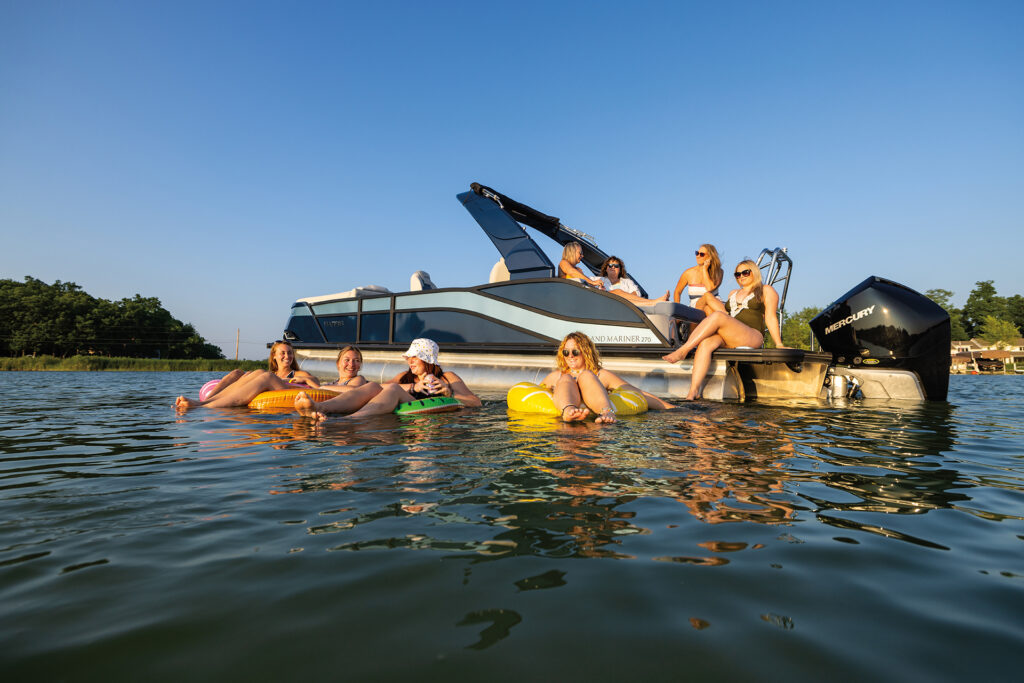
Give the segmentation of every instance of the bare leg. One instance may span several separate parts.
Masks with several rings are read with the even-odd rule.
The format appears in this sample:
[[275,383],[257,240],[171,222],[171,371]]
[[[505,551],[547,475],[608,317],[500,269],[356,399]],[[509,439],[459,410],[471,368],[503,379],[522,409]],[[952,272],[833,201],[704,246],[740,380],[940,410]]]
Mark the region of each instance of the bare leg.
[[[415,400],[413,396],[398,384],[385,384],[377,394],[357,411],[352,413],[352,417],[363,417],[391,413],[401,403]],[[357,390],[353,390],[344,396],[349,396]]]
[[626,299],[638,305],[651,305],[660,302],[667,301],[671,298],[667,290],[665,295],[656,299],[647,299],[631,293],[620,290],[611,290],[611,293]]
[[725,346],[732,348],[743,346],[758,347],[764,342],[762,334],[724,313],[716,311],[700,322],[683,345],[671,353],[661,357],[666,361],[674,363],[682,359],[702,341],[707,338],[716,334],[722,337]]
[[718,319],[726,314],[711,314],[701,321],[691,333],[685,343],[677,349],[669,354],[662,356],[663,360],[674,363],[684,358],[705,338],[715,333],[722,322]]
[[703,384],[710,366],[711,356],[714,350],[720,347],[725,341],[717,334],[703,340],[698,346],[694,357],[690,388],[686,398],[690,401],[702,397]]
[[246,372],[239,369],[236,369],[231,371],[218,381],[219,382],[207,396],[206,399],[210,399],[225,389],[229,386],[242,378],[246,375],[250,374],[255,371]]
[[382,386],[374,381],[367,383],[319,403],[312,401],[305,392],[300,392],[296,397],[294,404],[295,409],[301,414],[319,421],[326,419],[326,415],[332,413],[340,413],[345,414],[354,413],[382,392]]
[[[211,395],[205,400],[195,400],[179,395],[174,402],[174,407],[181,411],[185,411],[191,408],[200,408],[207,404],[212,408],[224,408],[233,405],[244,405],[254,398],[260,392],[283,388],[277,384],[269,389],[262,389],[253,394],[246,400],[239,402],[243,396],[249,395],[250,386],[263,386],[277,380],[288,389],[287,382],[265,370],[254,370],[254,371],[237,376],[226,388]],[[229,372],[225,378],[230,376]]]
[[712,294],[710,292],[706,292],[697,302],[695,307],[709,315],[716,311],[727,313],[727,311],[724,303]]
[[649,409],[654,410],[669,410],[678,408],[678,406],[672,404],[650,393],[636,387],[627,383],[617,388],[630,390],[642,394],[647,401]]
[[232,384],[226,389],[201,404],[206,407],[226,407],[245,406],[259,394],[265,391],[285,390],[293,387],[269,371],[260,370],[253,372]]
[[559,409],[562,420],[567,422],[584,420],[589,415],[590,411],[583,403],[579,387],[575,379],[569,373],[563,373],[557,382],[554,389],[554,405]]
[[576,380],[584,403],[593,411],[599,414],[595,421],[599,423],[612,423],[616,421],[615,413],[606,389],[597,376],[588,370],[584,370]]

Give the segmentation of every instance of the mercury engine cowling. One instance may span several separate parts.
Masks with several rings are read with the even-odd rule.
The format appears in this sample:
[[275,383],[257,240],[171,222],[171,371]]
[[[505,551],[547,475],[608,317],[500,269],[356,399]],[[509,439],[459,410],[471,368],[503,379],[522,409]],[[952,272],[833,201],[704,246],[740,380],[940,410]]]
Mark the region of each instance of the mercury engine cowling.
[[912,371],[919,376],[927,400],[946,400],[949,379],[951,330],[949,316],[942,307],[914,290],[892,281],[871,276],[850,290],[810,321],[810,326],[822,349],[833,354],[837,366],[892,368]]

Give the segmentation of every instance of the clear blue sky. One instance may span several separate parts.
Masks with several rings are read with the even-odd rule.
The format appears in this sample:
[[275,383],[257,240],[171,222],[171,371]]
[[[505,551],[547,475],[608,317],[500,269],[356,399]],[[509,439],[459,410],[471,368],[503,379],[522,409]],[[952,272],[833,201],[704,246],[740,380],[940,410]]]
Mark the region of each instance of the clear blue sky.
[[870,274],[889,277],[917,289],[946,288],[961,305],[977,280],[992,279],[1000,295],[1024,294],[1024,38],[1024,1],[824,2],[276,2],[0,0],[0,278],[73,281],[104,299],[151,295],[233,356],[236,327],[241,329],[242,357],[265,357],[265,343],[280,336],[292,300],[372,284],[405,290],[412,271],[426,269],[440,287],[482,283],[498,255],[454,196],[477,180],[596,236],[601,247],[620,256],[652,294],[672,287],[702,241],[718,245],[729,273],[736,261],[765,247],[788,246],[795,263],[787,310],[828,303]]

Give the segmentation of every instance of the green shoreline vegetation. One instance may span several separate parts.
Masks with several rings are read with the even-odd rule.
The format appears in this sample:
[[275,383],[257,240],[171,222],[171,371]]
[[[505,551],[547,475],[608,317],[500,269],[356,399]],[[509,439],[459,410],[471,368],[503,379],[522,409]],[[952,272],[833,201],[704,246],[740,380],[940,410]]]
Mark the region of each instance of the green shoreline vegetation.
[[117,357],[128,359],[223,359],[224,355],[219,347],[207,342],[191,324],[180,321],[164,308],[157,298],[139,296],[113,301],[91,296],[74,283],[57,281],[51,285],[27,275],[23,283],[0,278],[0,357],[50,356],[68,358],[76,356]]
[[96,356],[73,356],[65,358],[42,355],[39,356],[0,357],[0,371],[151,371],[155,372],[178,371],[204,371],[227,372],[237,368],[248,371],[267,367],[267,361],[211,359],[169,359]]

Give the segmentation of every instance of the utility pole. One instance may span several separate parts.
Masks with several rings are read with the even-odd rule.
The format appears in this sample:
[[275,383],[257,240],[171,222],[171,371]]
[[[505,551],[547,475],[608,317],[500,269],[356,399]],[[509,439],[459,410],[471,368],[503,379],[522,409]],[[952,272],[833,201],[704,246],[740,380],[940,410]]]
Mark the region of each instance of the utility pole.
[[239,351],[239,346],[240,328],[236,328],[236,333],[235,356],[235,360],[238,361]]

